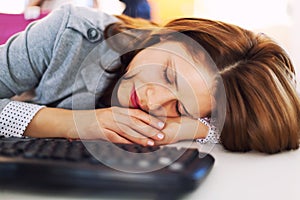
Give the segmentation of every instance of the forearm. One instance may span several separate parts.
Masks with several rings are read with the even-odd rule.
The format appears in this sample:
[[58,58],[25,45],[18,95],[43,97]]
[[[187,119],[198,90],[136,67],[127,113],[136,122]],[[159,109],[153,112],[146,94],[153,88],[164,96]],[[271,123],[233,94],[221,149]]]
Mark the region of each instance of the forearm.
[[57,108],[49,108],[47,107],[42,109],[38,112],[36,114],[28,125],[24,133],[24,136],[37,137],[54,137],[73,138],[77,138],[78,136],[77,132],[76,131],[75,123],[73,117],[72,110],[69,110]]
[[188,140],[192,140],[200,138],[204,138],[206,137],[209,130],[209,127],[205,124],[200,122],[199,120],[190,118],[188,117],[182,117],[178,119],[178,121],[174,123],[174,121],[170,120],[169,119],[170,126],[174,125],[172,126],[178,127],[173,129],[174,133],[172,134],[176,134],[176,136],[175,141]]

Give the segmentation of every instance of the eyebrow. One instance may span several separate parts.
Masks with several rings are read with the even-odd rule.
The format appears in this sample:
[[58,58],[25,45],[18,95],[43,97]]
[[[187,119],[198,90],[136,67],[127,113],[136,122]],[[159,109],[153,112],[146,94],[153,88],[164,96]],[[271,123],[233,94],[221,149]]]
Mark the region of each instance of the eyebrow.
[[[174,61],[172,58],[171,65],[174,76],[174,78],[175,86],[177,91],[179,90],[178,87],[178,78],[177,69],[176,71]],[[182,101],[179,101],[181,106],[183,109],[186,115],[190,116],[191,117],[193,116],[188,112],[186,108],[181,102]]]

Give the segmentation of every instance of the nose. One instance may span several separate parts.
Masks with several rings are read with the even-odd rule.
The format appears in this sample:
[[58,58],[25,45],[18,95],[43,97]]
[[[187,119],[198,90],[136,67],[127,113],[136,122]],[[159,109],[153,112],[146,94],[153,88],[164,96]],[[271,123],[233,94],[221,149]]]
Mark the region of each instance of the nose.
[[172,89],[162,87],[159,87],[155,88],[148,88],[146,92],[148,112],[153,115],[156,116],[170,117],[174,117],[178,116],[178,115],[176,111],[176,102],[178,98],[177,97],[175,93],[170,90]]

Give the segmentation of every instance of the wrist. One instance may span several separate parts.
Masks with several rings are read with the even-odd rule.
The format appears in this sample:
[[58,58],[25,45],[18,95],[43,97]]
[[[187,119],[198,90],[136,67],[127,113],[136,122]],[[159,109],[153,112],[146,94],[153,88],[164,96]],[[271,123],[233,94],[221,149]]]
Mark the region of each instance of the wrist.
[[25,136],[36,137],[62,137],[66,138],[72,136],[71,138],[75,138],[73,137],[75,136],[70,134],[74,132],[74,130],[75,124],[74,126],[72,111],[70,110],[55,108],[50,108],[46,107],[37,112],[27,127],[24,133]]
[[207,143],[207,142],[217,144],[215,143],[220,143],[220,137],[219,130],[214,125],[210,123],[210,119],[200,118],[197,120],[207,127],[208,131],[207,131],[205,136],[203,137],[197,137],[197,142],[202,143],[202,144]]

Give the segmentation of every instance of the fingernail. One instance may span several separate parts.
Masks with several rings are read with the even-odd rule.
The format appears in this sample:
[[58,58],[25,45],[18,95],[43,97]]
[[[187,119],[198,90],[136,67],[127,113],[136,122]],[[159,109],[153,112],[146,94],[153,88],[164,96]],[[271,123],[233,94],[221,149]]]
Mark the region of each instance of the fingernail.
[[157,133],[157,137],[160,139],[163,139],[164,137],[164,135],[160,133],[158,135]]
[[154,141],[150,140],[148,140],[147,143],[149,146],[153,146],[154,145]]
[[158,126],[159,128],[163,128],[164,127],[164,123],[162,122],[158,122]]

